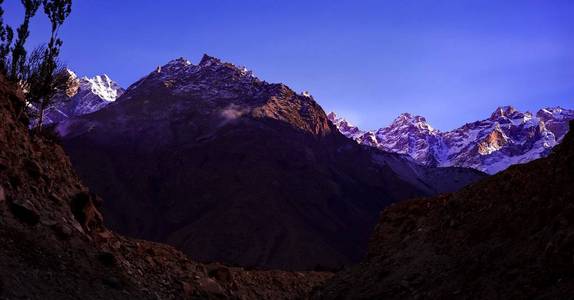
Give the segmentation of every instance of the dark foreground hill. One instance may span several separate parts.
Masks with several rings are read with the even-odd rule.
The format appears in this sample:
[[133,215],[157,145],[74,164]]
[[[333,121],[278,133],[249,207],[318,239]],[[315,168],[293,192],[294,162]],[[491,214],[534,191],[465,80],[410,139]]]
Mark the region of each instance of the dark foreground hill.
[[325,273],[292,273],[277,271],[251,271],[214,264],[207,265],[196,263],[180,252],[168,246],[125,238],[106,229],[103,225],[102,217],[96,206],[101,201],[83,185],[73,171],[69,160],[62,148],[46,137],[29,135],[24,112],[24,100],[0,77],[0,299],[280,299],[304,299],[311,289],[330,275]]
[[539,159],[524,165],[517,165],[453,194],[398,203],[384,210],[370,242],[368,257],[359,265],[337,274],[315,297],[322,299],[572,299],[574,292],[574,134],[572,121],[571,129],[563,141],[548,158]]
[[197,66],[184,59],[177,59],[158,69],[134,84],[114,103],[95,113],[68,120],[58,126],[66,150],[79,174],[89,187],[105,198],[103,209],[109,227],[125,235],[172,244],[200,261],[220,261],[237,265],[298,270],[336,267],[358,261],[364,252],[379,211],[388,204],[407,198],[455,190],[484,176],[480,172],[459,168],[434,169],[418,166],[404,156],[391,154],[361,146],[341,135],[311,96],[294,92],[284,85],[267,83],[256,78],[247,70],[205,55]]

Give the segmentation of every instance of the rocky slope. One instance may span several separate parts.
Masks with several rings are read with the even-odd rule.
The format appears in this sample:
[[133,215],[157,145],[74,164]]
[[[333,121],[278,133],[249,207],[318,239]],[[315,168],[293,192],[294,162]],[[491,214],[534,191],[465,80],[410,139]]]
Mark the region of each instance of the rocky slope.
[[[563,299],[570,299],[574,293],[574,225],[574,186],[574,132],[570,132],[550,156],[521,165],[517,165],[454,193],[432,198],[425,198],[398,203],[384,210],[370,242],[368,258],[359,265],[338,274],[315,296],[320,299]],[[574,128],[574,120],[569,127]]]
[[306,272],[259,271],[228,267],[217,264],[198,264],[171,247],[140,240],[128,239],[106,229],[97,207],[102,200],[84,187],[72,169],[70,162],[62,148],[44,135],[29,136],[23,98],[0,77],[0,242],[0,299],[304,299],[312,288],[330,276],[326,273]]
[[72,70],[65,70],[70,74],[69,87],[66,94],[62,94],[56,95],[57,99],[54,101],[58,104],[48,109],[45,113],[44,120],[45,124],[57,123],[74,116],[82,115],[94,112],[101,109],[114,101],[123,94],[125,90],[112,80],[105,74],[96,76],[92,78],[84,77],[78,77]]
[[365,132],[350,124],[345,119],[338,117],[333,113],[329,114],[329,118],[344,135],[362,144],[375,147],[390,152],[406,154],[413,158],[418,163],[429,166],[454,166],[474,168],[492,174],[499,172],[514,164],[524,163],[547,155],[550,149],[559,143],[566,133],[568,128],[568,121],[574,119],[574,111],[558,107],[541,109],[534,115],[529,112],[522,113],[509,106],[497,108],[488,119],[467,124],[452,131],[442,132],[432,128],[426,121],[425,117],[411,115],[407,113],[403,114],[396,118],[390,126],[374,131]]
[[135,83],[114,103],[97,112],[67,120],[58,126],[65,147],[82,179],[95,191],[105,197],[103,208],[109,227],[127,235],[169,243],[202,261],[220,261],[245,266],[290,269],[336,268],[359,259],[366,248],[366,243],[379,210],[393,202],[414,196],[455,190],[483,176],[480,172],[458,168],[435,169],[419,166],[404,156],[386,153],[358,145],[342,136],[328,120],[322,109],[309,95],[296,93],[282,84],[271,84],[260,80],[247,70],[206,55],[197,66],[184,59],[171,61]]

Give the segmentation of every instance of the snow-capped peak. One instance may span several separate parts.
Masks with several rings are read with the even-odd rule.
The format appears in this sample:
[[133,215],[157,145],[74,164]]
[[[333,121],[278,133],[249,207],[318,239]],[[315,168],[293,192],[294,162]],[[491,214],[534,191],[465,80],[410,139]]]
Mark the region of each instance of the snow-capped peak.
[[117,83],[110,79],[106,73],[101,75],[97,75],[91,78],[85,76],[80,79],[80,85],[81,89],[90,90],[93,94],[97,96],[103,100],[110,102],[114,101],[123,93],[123,89]]
[[394,120],[390,127],[392,128],[401,127],[413,127],[423,131],[433,132],[436,131],[434,128],[427,123],[426,118],[418,115],[413,115],[409,113],[402,113]]
[[541,109],[536,113],[537,117],[547,120],[548,119],[561,119],[568,118],[572,115],[572,111],[571,110],[567,110],[561,107],[557,106],[558,107],[549,107]]
[[65,93],[56,95],[55,106],[48,109],[45,113],[44,119],[46,124],[60,122],[68,118],[80,115],[91,113],[101,109],[114,101],[124,93],[124,89],[119,84],[114,81],[106,74],[98,75],[90,78],[85,76],[80,78],[71,69],[66,69],[67,74],[69,75],[68,86]]
[[398,116],[391,125],[377,130],[375,135],[372,131],[365,132],[354,126],[349,126],[348,122],[334,113],[328,114],[329,118],[344,135],[362,144],[372,146],[387,151],[409,155],[416,161],[424,165],[437,166],[454,166],[469,167],[490,173],[495,173],[504,169],[513,164],[526,162],[547,155],[552,147],[559,143],[569,129],[568,121],[574,119],[574,111],[557,107],[546,108],[539,110],[535,116],[529,112],[521,112],[510,106],[501,106],[496,109],[488,119],[469,123],[452,131],[442,132],[432,128],[426,121],[425,117],[404,113]]
[[356,126],[347,121],[346,119],[338,117],[335,112],[329,112],[331,113],[327,114],[327,118],[338,128],[341,133],[347,137],[352,139],[356,139],[365,134],[366,133],[362,131]]
[[69,78],[74,79],[78,78],[77,74],[73,71],[67,68],[65,68],[65,72],[68,73]]

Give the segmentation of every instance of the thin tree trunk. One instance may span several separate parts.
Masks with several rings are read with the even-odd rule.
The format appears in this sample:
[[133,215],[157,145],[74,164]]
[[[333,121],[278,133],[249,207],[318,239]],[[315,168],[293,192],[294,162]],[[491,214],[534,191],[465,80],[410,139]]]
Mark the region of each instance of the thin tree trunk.
[[38,122],[36,126],[36,128],[38,132],[40,131],[43,124],[44,114],[46,106],[45,105],[43,100],[40,105],[38,120]]

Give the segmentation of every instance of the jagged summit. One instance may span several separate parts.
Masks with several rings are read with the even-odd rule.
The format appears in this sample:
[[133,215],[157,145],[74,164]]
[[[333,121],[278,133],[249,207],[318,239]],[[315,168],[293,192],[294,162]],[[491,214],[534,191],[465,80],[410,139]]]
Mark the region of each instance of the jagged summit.
[[331,113],[327,114],[327,118],[338,128],[341,133],[347,137],[352,139],[356,139],[365,134],[365,132],[360,130],[358,127],[352,124],[345,119],[337,116],[338,115],[334,112],[329,112]]
[[391,127],[404,126],[414,127],[418,129],[427,131],[432,132],[436,130],[430,126],[427,122],[425,117],[419,115],[415,115],[408,113],[402,113],[396,118],[391,125]]
[[553,132],[556,137],[559,143],[569,130],[567,120],[574,120],[574,110],[565,109],[561,107],[549,107],[539,110],[536,114],[536,118],[543,122],[545,128]]
[[495,173],[504,169],[513,164],[527,162],[547,155],[552,147],[559,143],[568,130],[568,120],[574,119],[574,110],[570,110],[559,107],[545,108],[538,111],[535,117],[531,112],[521,112],[511,106],[499,106],[488,119],[469,123],[452,131],[441,132],[431,127],[424,117],[405,113],[401,114],[388,126],[375,131],[362,131],[355,126],[351,126],[342,118],[333,114],[331,120],[344,135],[355,140],[359,143],[375,147],[387,151],[410,155],[416,161],[424,165],[439,166],[452,166],[471,167],[490,173]]
[[222,63],[220,59],[209,55],[208,54],[204,54],[201,59],[199,65],[200,66],[204,66],[202,67],[208,66],[220,64]]
[[568,119],[572,114],[572,110],[565,109],[559,106],[555,106],[557,107],[549,107],[541,109],[536,113],[536,116],[540,118],[547,119]]
[[503,117],[511,118],[516,112],[518,112],[513,106],[507,105],[509,106],[501,106],[496,109],[491,115],[490,119],[493,120]]
[[226,82],[227,87],[223,86],[219,86],[219,88],[228,90],[232,85],[236,86],[235,91],[239,90],[236,85],[260,85],[261,81],[253,75],[253,73],[246,68],[241,66],[237,66],[231,63],[224,62],[217,58],[204,54],[197,66],[184,57],[177,58],[168,62],[138,81],[128,88],[128,91],[138,86],[144,82],[162,82],[164,86],[174,90],[182,89],[184,93],[191,89],[198,89],[199,85],[206,86],[210,81],[223,82],[231,78],[232,83]]
[[252,73],[246,68],[242,66],[238,66],[228,62],[224,62],[220,59],[204,53],[198,64],[196,65],[186,58],[182,57],[177,58],[170,61],[164,65],[158,67],[155,73],[162,73],[165,75],[182,75],[182,71],[186,73],[191,73],[196,72],[202,70],[218,70],[222,67],[228,71],[232,70],[237,72],[243,75],[252,75]]
[[[396,120],[399,119],[412,119],[416,116],[410,113],[406,112],[402,113],[396,118]],[[420,117],[419,115],[418,117]]]
[[119,84],[114,81],[106,74],[97,75],[91,78],[84,76],[80,79],[80,85],[82,89],[90,90],[93,94],[97,96],[103,100],[111,102],[116,100],[123,92],[123,90]]
[[159,72],[163,71],[160,69],[173,68],[184,67],[192,65],[191,61],[190,61],[183,57],[179,57],[168,62],[164,65],[159,67],[160,68]]
[[65,93],[59,94],[55,96],[57,105],[48,109],[45,113],[44,120],[44,124],[57,123],[72,117],[91,113],[101,109],[113,102],[123,94],[125,90],[120,85],[114,81],[106,74],[97,75],[91,78],[86,76],[80,77],[70,69],[66,68],[65,72],[69,75],[68,84]]

